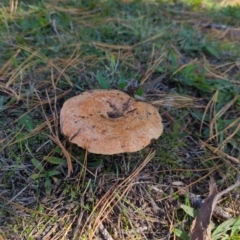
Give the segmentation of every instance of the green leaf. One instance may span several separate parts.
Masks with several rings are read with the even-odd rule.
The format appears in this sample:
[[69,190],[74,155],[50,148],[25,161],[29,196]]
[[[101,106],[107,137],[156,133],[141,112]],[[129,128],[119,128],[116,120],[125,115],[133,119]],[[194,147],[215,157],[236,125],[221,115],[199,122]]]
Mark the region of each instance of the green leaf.
[[171,63],[171,66],[176,67],[178,66],[178,63],[176,55],[174,51],[170,51],[169,54],[168,58]]
[[232,227],[231,234],[231,236],[238,235],[240,235],[240,218],[236,220]]
[[34,181],[35,180],[39,178],[39,174],[32,174],[31,177]]
[[179,229],[175,228],[174,227],[173,232],[178,238],[179,236],[179,239],[184,240],[190,240],[190,238],[186,233]]
[[118,80],[117,85],[118,83],[118,87],[121,91],[122,90],[127,86],[127,81],[123,78],[122,77]]
[[48,178],[47,177],[44,183],[45,190],[48,195],[50,195],[52,187],[51,180]]
[[93,167],[97,167],[105,165],[103,163],[103,159],[99,158],[99,159],[94,160],[96,161],[89,161],[88,166]]
[[66,160],[64,159],[52,156],[46,156],[48,157],[44,157],[44,160],[48,161],[50,163],[60,165],[61,164],[65,164],[66,162]]
[[53,147],[52,151],[59,154],[62,154],[62,151],[60,147],[58,146],[54,148]]
[[116,59],[114,55],[112,53],[110,56],[110,62],[112,70],[114,70],[114,69],[116,65]]
[[6,101],[8,98],[9,97],[4,96],[0,96],[0,112],[6,109],[7,107],[7,105],[4,105]]
[[99,73],[101,72],[97,72],[97,77],[96,75],[98,83],[102,89],[110,89],[110,85],[108,81]]
[[13,66],[17,68],[19,65],[17,60],[14,56],[11,60],[12,60],[12,64],[15,65]]
[[143,88],[141,87],[137,89],[139,90],[136,91],[136,95],[141,96],[143,95]]
[[45,178],[46,177],[46,173],[41,173],[43,174],[32,174],[31,177],[34,181],[35,180],[41,178]]
[[207,52],[218,59],[220,58],[218,51],[213,47],[211,46],[206,46],[205,48]]
[[48,177],[54,176],[59,174],[59,171],[55,170],[50,170],[52,171],[48,171],[47,174]]
[[184,68],[183,69],[181,72],[184,74],[188,75],[193,72],[196,68],[194,64],[190,64],[188,65]]
[[34,158],[32,159],[31,160],[32,164],[36,167],[35,168],[39,170],[40,171],[42,171],[44,169],[42,163],[36,159]]
[[185,213],[192,217],[195,217],[195,212],[193,208],[186,205],[182,205],[180,206],[184,211]]
[[173,128],[173,132],[177,134],[179,133],[180,125],[176,123],[174,123]]
[[32,118],[28,115],[27,114],[23,116],[22,116],[19,121],[22,125],[23,124],[26,129],[30,131],[33,130],[33,122]]
[[221,224],[216,228],[212,234],[212,240],[224,239],[223,237],[229,236],[227,234],[227,233],[230,229],[231,231],[234,225],[235,226],[234,231],[233,233],[240,229],[240,219],[231,218]]

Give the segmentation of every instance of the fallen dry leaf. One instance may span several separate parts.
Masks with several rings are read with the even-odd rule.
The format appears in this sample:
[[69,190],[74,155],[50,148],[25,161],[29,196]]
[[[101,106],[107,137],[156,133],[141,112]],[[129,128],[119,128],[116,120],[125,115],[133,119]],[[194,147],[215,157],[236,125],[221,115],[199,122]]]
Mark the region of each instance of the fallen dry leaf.
[[238,176],[237,182],[221,192],[217,192],[217,187],[215,181],[211,178],[209,186],[209,194],[208,196],[201,207],[199,212],[197,216],[194,220],[190,231],[190,239],[193,240],[211,240],[211,226],[210,224],[213,211],[216,206],[218,199],[223,195],[227,193],[236,187],[240,186],[240,176]]

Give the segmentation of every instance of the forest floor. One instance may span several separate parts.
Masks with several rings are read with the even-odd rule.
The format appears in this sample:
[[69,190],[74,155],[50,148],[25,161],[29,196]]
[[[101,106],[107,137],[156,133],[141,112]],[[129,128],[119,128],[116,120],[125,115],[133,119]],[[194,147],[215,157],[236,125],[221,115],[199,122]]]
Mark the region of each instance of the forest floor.
[[[3,0],[0,4],[0,212],[0,239],[42,239],[46,240],[69,239],[109,239],[189,239],[190,229],[195,215],[203,201],[208,195],[210,178],[214,179],[220,192],[234,183],[240,171],[240,8],[234,1],[175,1],[120,1],[111,0],[101,1],[59,0],[31,1]],[[66,139],[60,131],[59,114],[64,101],[78,94],[91,89],[119,89],[136,98],[156,106],[163,119],[164,130],[161,137],[139,152],[111,155],[101,155],[89,153]],[[240,202],[239,189],[234,189],[219,200],[212,218],[212,239],[240,239]]]

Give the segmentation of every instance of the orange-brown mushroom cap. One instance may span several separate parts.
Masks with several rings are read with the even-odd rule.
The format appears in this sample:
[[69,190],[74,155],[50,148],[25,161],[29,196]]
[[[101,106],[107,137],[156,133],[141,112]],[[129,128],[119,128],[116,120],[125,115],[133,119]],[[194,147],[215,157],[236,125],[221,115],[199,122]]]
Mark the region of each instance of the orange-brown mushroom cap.
[[86,91],[79,95],[69,99],[65,102],[61,110],[60,117],[60,123],[63,134],[72,142],[92,153],[103,154],[114,154],[126,152],[135,152],[147,146],[152,139],[157,139],[161,134],[163,130],[162,119],[155,107],[147,103],[136,100],[125,93],[118,90],[94,90],[90,91]]

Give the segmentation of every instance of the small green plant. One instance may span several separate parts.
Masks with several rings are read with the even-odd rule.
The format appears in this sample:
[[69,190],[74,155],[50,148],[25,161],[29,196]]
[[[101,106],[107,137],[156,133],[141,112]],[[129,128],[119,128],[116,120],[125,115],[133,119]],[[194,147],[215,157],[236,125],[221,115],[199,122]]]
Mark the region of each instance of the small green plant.
[[105,79],[99,71],[98,71],[96,76],[98,84],[99,84],[100,88],[105,89],[110,89],[110,85],[109,81]]
[[227,220],[223,222],[223,223],[216,227],[212,234],[212,240],[239,240],[240,238],[240,218],[231,218]]
[[[239,6],[223,7],[223,1],[199,0],[117,1],[113,0],[63,1],[2,0],[0,4],[0,208],[1,235],[7,239],[42,239],[49,233],[49,238],[59,239],[63,236],[69,239],[87,239],[104,237],[99,233],[101,229],[118,239],[142,239],[148,237],[162,240],[176,226],[172,233],[182,239],[188,239],[189,223],[195,215],[195,211],[190,207],[188,195],[184,201],[177,188],[169,183],[173,181],[191,185],[195,194],[203,194],[197,182],[201,178],[201,185],[206,183],[205,176],[212,172],[217,176],[223,176],[227,183],[231,181],[234,174],[239,171],[240,119],[239,28]],[[159,102],[159,111],[163,119],[164,129],[162,136],[140,152],[111,155],[85,154],[83,150],[70,143],[60,130],[59,113],[65,100],[86,90],[97,88],[108,89],[115,88],[133,93],[135,98],[141,101]],[[213,229],[213,236],[217,239],[225,238],[236,239],[239,232],[239,219],[227,221]],[[141,170],[131,177],[128,185],[126,181],[150,151],[156,152],[154,156]],[[68,168],[66,159],[73,164],[72,172],[67,177]],[[144,83],[149,83],[150,89],[145,88]],[[49,232],[44,230],[53,225]],[[234,158],[235,162],[229,162]]]
[[[51,178],[59,174],[59,171],[57,170],[46,170],[42,164],[41,162],[34,158],[30,160],[32,163],[39,172],[40,173],[35,173],[31,175],[31,178],[34,180],[38,180],[43,179],[44,181],[44,185],[46,193],[47,194],[49,195],[51,193],[52,187]],[[47,160],[55,164],[59,164],[59,162],[63,163],[63,159],[61,159],[54,157],[48,157]],[[64,162],[65,164],[65,161]]]
[[120,78],[117,83],[118,89],[122,90],[127,86],[128,82],[125,78],[121,77]]
[[[222,223],[213,229],[215,230],[212,231],[211,238],[213,240],[239,240],[240,228],[240,218],[230,218]],[[192,218],[195,218],[197,214],[197,211],[193,208],[189,206],[185,205],[181,205],[181,209],[189,216]],[[184,231],[180,229],[176,228],[173,231],[176,236],[180,238],[178,239],[185,240],[189,240],[190,238],[188,234]],[[211,225],[214,226],[213,222]]]

